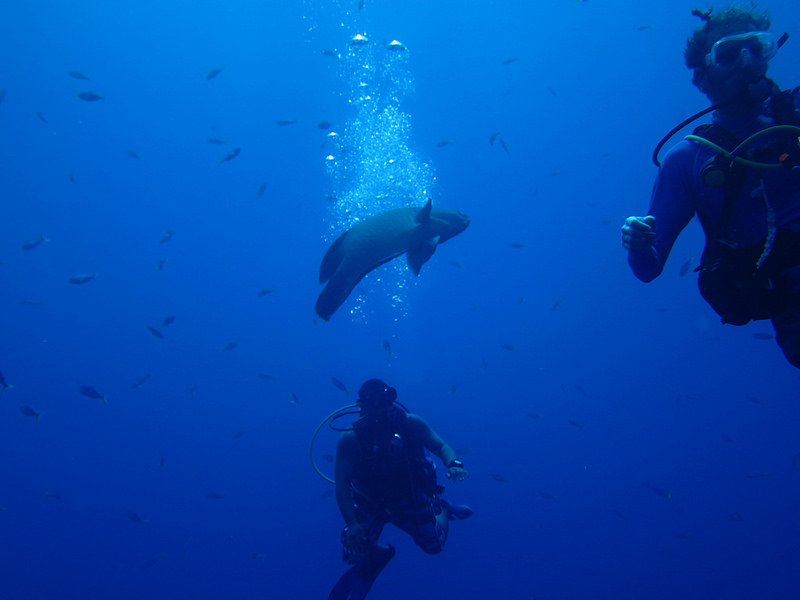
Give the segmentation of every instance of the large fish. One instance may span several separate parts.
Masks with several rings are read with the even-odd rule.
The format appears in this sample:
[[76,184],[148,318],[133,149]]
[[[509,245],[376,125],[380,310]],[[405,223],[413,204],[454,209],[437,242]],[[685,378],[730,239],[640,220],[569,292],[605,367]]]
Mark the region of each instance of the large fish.
[[422,265],[430,259],[437,246],[464,231],[470,223],[468,216],[459,211],[443,209],[433,209],[430,198],[424,207],[409,207],[391,210],[369,217],[358,223],[335,240],[323,257],[320,268],[320,283],[327,283],[315,305],[316,314],[326,322],[344,302],[358,282],[370,271],[400,255],[406,254],[409,266],[414,274],[418,275]]

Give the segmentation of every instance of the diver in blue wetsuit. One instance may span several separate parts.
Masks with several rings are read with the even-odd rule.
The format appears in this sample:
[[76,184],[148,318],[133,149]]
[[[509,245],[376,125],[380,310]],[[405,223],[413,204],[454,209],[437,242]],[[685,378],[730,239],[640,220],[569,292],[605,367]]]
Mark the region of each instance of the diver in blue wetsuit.
[[[687,66],[694,71],[693,82],[712,102],[713,106],[681,124],[657,146],[653,161],[660,166],[647,216],[629,216],[622,229],[623,246],[629,251],[628,260],[635,276],[646,283],[658,277],[680,232],[696,214],[707,237],[697,280],[703,296],[725,323],[744,325],[753,320],[772,319],[777,341],[789,362],[800,369],[800,143],[800,88],[783,91],[767,76],[767,66],[789,35],[779,37],[769,32],[770,20],[766,13],[730,6],[719,12],[692,11],[705,22],[688,40],[684,54]],[[713,123],[701,126],[666,153],[662,165],[658,161],[658,150],[682,126],[713,109]]]
[[396,390],[379,379],[370,379],[360,387],[358,401],[360,416],[351,429],[343,432],[337,446],[335,465],[336,500],[346,525],[341,536],[344,560],[355,565],[343,576],[329,596],[331,600],[358,600],[365,597],[376,577],[394,555],[393,546],[377,544],[384,525],[390,523],[408,533],[422,550],[430,554],[440,553],[447,539],[449,519],[464,519],[473,513],[468,507],[451,505],[440,496],[444,488],[437,484],[434,464],[429,455],[437,456],[447,467],[447,478],[453,481],[463,480],[469,476],[453,449],[440,438],[421,417],[407,412],[398,402]]

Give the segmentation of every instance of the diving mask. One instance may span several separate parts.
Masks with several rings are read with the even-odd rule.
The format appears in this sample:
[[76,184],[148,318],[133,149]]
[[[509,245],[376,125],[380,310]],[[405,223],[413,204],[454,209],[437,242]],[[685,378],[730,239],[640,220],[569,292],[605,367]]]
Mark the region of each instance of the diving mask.
[[726,70],[730,70],[739,67],[750,66],[754,60],[768,61],[775,56],[780,45],[777,36],[767,31],[752,31],[745,33],[726,36],[720,39],[712,46],[711,50],[706,56],[706,65]]

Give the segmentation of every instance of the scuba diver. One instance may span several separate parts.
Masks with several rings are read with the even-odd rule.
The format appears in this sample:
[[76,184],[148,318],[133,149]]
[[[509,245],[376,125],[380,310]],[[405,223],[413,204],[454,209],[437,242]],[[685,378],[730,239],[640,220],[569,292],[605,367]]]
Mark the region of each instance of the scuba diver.
[[454,450],[439,437],[421,417],[410,413],[397,400],[397,391],[379,379],[370,379],[361,386],[357,403],[360,417],[349,430],[343,430],[337,445],[335,464],[335,493],[338,506],[346,525],[341,535],[344,560],[354,566],[342,576],[329,596],[329,600],[360,600],[364,598],[380,572],[396,553],[392,546],[379,544],[378,540],[385,525],[390,523],[408,533],[424,552],[434,554],[441,552],[447,538],[449,520],[466,518],[472,515],[472,510],[465,506],[451,505],[440,496],[444,488],[437,484],[435,466],[429,454],[437,455],[447,467],[447,478],[458,482],[470,476]]
[[[630,216],[622,228],[623,247],[628,250],[628,262],[636,278],[648,283],[660,275],[678,235],[696,214],[707,237],[697,279],[701,294],[726,324],[744,325],[753,320],[772,319],[778,344],[789,362],[800,369],[800,143],[800,88],[783,91],[766,75],[769,63],[789,36],[779,37],[768,31],[771,24],[768,14],[751,9],[729,6],[718,12],[693,10],[704,22],[689,38],[684,53],[687,67],[693,70],[693,83],[714,105],[675,127],[658,145],[652,158],[659,167],[647,216]],[[657,152],[684,125],[713,110],[712,123],[698,127],[694,133],[673,147],[660,164]]]

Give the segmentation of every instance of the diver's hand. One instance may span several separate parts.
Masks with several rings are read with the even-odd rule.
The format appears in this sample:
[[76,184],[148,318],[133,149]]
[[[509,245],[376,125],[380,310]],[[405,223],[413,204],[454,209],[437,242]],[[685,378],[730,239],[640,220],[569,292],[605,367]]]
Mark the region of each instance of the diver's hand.
[[447,474],[447,479],[454,481],[458,481],[463,480],[469,477],[469,472],[465,469],[461,467],[454,466],[449,468]]
[[651,247],[656,237],[655,230],[656,222],[656,218],[651,215],[641,217],[632,216],[627,218],[622,228],[622,241],[623,247],[627,250],[644,250]]
[[360,523],[356,523],[355,525],[346,527],[344,537],[342,541],[344,547],[349,553],[358,555],[365,553],[368,549],[368,541],[366,531]]

